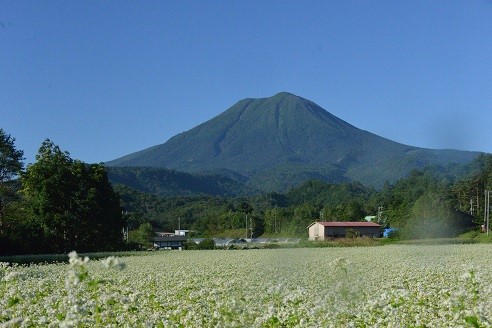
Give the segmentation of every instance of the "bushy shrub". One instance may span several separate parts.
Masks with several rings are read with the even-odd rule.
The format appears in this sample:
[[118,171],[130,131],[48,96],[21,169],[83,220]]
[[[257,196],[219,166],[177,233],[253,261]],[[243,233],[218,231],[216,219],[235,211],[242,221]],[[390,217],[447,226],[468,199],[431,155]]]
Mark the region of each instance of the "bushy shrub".
[[205,238],[197,245],[197,249],[204,250],[216,249],[215,248],[215,243],[213,239],[209,238]]

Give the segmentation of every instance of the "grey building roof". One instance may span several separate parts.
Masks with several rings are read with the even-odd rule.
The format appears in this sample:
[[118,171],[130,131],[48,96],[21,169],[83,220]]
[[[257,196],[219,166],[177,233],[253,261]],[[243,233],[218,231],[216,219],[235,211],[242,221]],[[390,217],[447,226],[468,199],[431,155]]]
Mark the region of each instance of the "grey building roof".
[[187,239],[187,237],[185,236],[157,236],[153,238],[154,243],[155,242],[172,241],[186,241]]

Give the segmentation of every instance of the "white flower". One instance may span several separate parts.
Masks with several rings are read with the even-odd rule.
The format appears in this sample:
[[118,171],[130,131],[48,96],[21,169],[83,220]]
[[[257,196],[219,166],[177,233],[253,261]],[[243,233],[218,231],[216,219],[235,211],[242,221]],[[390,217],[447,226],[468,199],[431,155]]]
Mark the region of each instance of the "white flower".
[[105,268],[115,268],[119,270],[124,270],[122,269],[126,268],[126,264],[122,262],[117,258],[113,256],[111,256],[107,258],[102,260],[101,263]]
[[89,262],[89,258],[86,256],[83,258],[79,257],[79,256],[76,251],[73,251],[68,254],[69,258],[69,264],[72,266],[81,266],[86,264]]

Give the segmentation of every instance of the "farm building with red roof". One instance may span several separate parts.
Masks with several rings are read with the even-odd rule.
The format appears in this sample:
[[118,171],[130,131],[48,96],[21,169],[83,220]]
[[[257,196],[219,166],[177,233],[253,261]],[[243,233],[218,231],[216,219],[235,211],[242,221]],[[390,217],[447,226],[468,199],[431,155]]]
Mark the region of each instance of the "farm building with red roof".
[[360,236],[375,237],[379,237],[382,231],[381,229],[381,225],[373,222],[314,222],[308,227],[309,231],[309,240],[323,240],[331,238],[342,238],[347,236],[347,231],[356,235]]

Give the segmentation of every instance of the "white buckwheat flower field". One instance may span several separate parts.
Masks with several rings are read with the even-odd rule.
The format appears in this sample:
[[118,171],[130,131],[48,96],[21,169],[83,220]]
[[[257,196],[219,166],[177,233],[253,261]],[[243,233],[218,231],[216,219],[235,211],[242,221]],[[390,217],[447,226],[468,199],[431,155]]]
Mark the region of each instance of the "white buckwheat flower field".
[[53,264],[22,266],[0,265],[0,327],[347,327],[492,327],[492,245],[450,245],[442,246],[388,245],[375,247],[238,250],[192,251],[163,251],[137,256],[94,261],[79,257],[75,252],[70,253],[70,264]]

